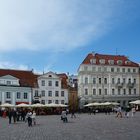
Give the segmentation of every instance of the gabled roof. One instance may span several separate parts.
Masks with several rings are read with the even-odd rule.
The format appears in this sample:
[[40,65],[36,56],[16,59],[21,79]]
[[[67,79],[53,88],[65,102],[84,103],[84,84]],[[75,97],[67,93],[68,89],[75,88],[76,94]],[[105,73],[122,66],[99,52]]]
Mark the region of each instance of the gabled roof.
[[33,74],[33,72],[31,71],[18,70],[4,69],[0,69],[0,77],[3,76],[10,75],[19,79],[20,86],[27,87],[36,87],[37,83],[37,75]]
[[[104,59],[105,60],[105,64],[103,65],[110,65],[108,60],[114,60],[114,65],[118,65],[117,62],[119,60],[123,61],[122,62],[122,64],[118,66],[126,66],[135,67],[139,67],[139,64],[136,63],[130,60],[125,56],[119,55],[110,55],[102,54],[94,53],[96,54],[90,53],[86,56],[86,57],[82,63],[83,64],[91,64],[91,59],[96,59],[96,61],[95,65],[102,65],[99,61],[100,59]],[[131,62],[129,63],[124,63],[127,61]]]

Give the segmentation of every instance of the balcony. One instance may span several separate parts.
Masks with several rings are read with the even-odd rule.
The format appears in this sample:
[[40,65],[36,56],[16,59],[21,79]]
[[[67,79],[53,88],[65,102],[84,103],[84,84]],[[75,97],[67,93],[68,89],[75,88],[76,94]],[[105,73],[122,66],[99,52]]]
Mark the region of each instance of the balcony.
[[134,83],[130,83],[130,81],[127,85],[128,88],[133,88],[135,84]]
[[116,86],[118,88],[122,88],[123,87],[123,83],[117,83]]
[[35,95],[34,98],[34,100],[39,100],[40,97],[41,99],[41,95]]

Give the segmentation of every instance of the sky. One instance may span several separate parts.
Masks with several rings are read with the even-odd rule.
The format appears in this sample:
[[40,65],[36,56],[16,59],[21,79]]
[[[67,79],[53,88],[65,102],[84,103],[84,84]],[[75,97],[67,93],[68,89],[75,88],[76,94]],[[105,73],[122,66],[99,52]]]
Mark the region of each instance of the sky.
[[103,54],[122,55],[128,56],[130,60],[131,60],[139,64],[140,60],[140,0],[68,0],[7,0],[0,0],[0,68],[9,69],[31,70],[33,69],[35,73],[41,73],[51,71],[61,73],[77,74],[78,67],[89,53],[94,52]]

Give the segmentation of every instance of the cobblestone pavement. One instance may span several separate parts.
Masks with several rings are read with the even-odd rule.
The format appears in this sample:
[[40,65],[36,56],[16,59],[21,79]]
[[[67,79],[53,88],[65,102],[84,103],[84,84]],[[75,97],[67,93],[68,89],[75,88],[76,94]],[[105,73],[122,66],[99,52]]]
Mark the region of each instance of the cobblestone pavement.
[[110,115],[100,114],[93,115],[83,114],[77,114],[77,118],[70,118],[70,114],[68,117],[68,123],[64,123],[60,120],[60,116],[53,115],[51,116],[38,116],[37,119],[37,125],[35,126],[29,127],[28,128],[27,123],[19,122],[15,124],[8,124],[8,119],[0,118],[0,140],[140,140],[140,114],[138,111],[134,117],[126,118],[115,118],[115,114]]

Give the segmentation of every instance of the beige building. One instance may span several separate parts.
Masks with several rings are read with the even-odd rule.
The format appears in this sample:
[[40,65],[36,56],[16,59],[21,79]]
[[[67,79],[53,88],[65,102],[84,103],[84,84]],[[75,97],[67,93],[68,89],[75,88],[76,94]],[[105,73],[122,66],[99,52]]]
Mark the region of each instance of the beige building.
[[126,106],[129,102],[130,101],[138,99],[140,96],[140,91],[139,87],[140,83],[139,74],[139,66],[137,63],[133,62],[126,57],[127,56],[113,55],[106,55],[94,53],[91,53],[87,55],[87,56],[84,60],[80,66],[78,70],[78,96],[80,103],[80,107],[82,108],[84,104],[91,102],[99,102],[112,101],[119,102],[122,106]]

